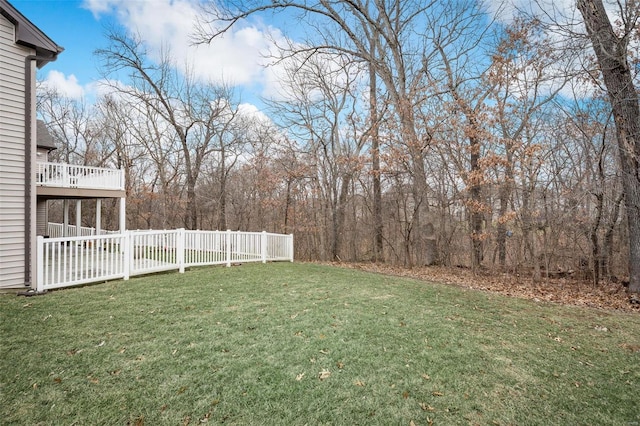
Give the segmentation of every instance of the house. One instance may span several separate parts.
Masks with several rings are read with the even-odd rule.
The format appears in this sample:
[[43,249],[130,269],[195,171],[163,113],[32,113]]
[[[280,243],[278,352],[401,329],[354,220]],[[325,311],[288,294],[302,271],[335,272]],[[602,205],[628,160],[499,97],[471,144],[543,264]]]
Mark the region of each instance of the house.
[[[47,235],[47,201],[55,199],[65,199],[65,222],[68,223],[69,201],[76,200],[76,217],[81,218],[81,200],[93,199],[96,203],[96,229],[100,229],[100,200],[104,198],[120,198],[120,229],[124,231],[125,202],[124,175],[122,170],[109,169],[48,162],[47,153],[55,147],[46,129],[45,123],[36,120],[35,86],[36,70],[57,59],[63,48],[59,46],[18,11],[7,0],[0,0],[0,289],[35,287],[36,267],[36,235]],[[75,229],[80,229],[80,223],[77,219]]]

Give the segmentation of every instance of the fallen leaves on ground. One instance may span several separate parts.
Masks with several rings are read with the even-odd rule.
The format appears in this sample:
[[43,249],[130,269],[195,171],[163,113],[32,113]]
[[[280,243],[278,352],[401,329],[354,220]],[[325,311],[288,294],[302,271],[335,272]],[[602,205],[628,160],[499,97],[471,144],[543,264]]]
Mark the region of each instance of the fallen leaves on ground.
[[320,371],[318,375],[318,376],[321,381],[326,379],[331,376],[331,372],[325,369],[321,371]]
[[633,303],[624,286],[619,283],[602,282],[596,287],[592,283],[571,278],[545,278],[535,283],[531,277],[525,277],[507,273],[501,273],[487,270],[473,271],[467,268],[434,266],[408,268],[393,265],[368,263],[343,263],[335,262],[331,265],[389,275],[407,277],[461,287],[498,293],[509,296],[533,300],[537,302],[543,301],[571,305],[621,310],[640,313],[640,304]]
[[420,403],[420,406],[423,411],[435,412],[435,408],[423,402],[424,403]]
[[144,426],[145,422],[145,418],[143,415],[134,419],[133,422],[128,422],[127,425],[134,426]]
[[640,352],[640,345],[635,345],[626,343],[622,343],[622,344],[618,345],[622,348],[627,350],[631,352]]

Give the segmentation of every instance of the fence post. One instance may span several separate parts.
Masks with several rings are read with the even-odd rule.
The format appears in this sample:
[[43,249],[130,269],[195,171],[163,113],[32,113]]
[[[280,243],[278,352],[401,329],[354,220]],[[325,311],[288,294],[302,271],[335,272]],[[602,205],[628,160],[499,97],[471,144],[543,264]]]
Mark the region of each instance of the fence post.
[[232,233],[230,229],[229,228],[226,232],[226,266],[229,267],[231,266],[231,243]]
[[124,233],[120,234],[121,248],[121,252],[123,253],[124,267],[123,265],[124,272],[123,280],[129,280],[130,276],[131,269],[133,262],[132,258],[131,242],[130,231],[124,231]]
[[293,234],[289,234],[289,246],[290,262],[293,262],[294,260],[294,243]]
[[179,273],[184,273],[185,267],[184,263],[185,257],[185,248],[186,244],[185,243],[186,233],[184,228],[179,228],[177,233],[176,250],[176,261],[179,268]]
[[36,258],[36,292],[39,293],[43,292],[44,288],[44,268],[46,263],[44,257],[44,236],[37,236],[36,243],[37,241]]
[[261,238],[261,251],[262,263],[266,263],[267,259],[268,244],[267,241],[268,236],[266,231],[262,231]]

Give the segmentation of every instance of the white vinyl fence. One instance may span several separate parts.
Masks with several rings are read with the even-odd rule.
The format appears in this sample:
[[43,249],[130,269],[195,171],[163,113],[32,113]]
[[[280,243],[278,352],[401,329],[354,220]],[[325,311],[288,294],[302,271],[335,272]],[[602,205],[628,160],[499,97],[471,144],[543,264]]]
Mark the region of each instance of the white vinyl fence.
[[46,290],[115,279],[129,279],[130,276],[177,269],[182,273],[186,267],[190,266],[223,264],[229,266],[234,263],[278,261],[293,261],[293,236],[263,232],[256,233],[228,231],[194,231],[180,229],[172,230],[127,231],[123,234],[97,235],[51,238],[37,237],[37,291],[41,292]]

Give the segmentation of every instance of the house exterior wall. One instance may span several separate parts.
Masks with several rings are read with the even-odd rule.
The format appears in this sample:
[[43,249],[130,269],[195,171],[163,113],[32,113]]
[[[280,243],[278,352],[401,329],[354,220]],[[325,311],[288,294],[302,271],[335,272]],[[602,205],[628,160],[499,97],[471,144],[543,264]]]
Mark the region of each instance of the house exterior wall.
[[37,232],[36,230],[38,236],[48,236],[48,211],[47,200],[38,199],[37,204],[37,221],[36,219],[37,227]]
[[26,224],[25,191],[26,178],[25,174],[26,148],[25,121],[25,58],[35,51],[15,44],[14,25],[0,14],[0,215],[0,289],[21,287],[25,285],[25,228]]

